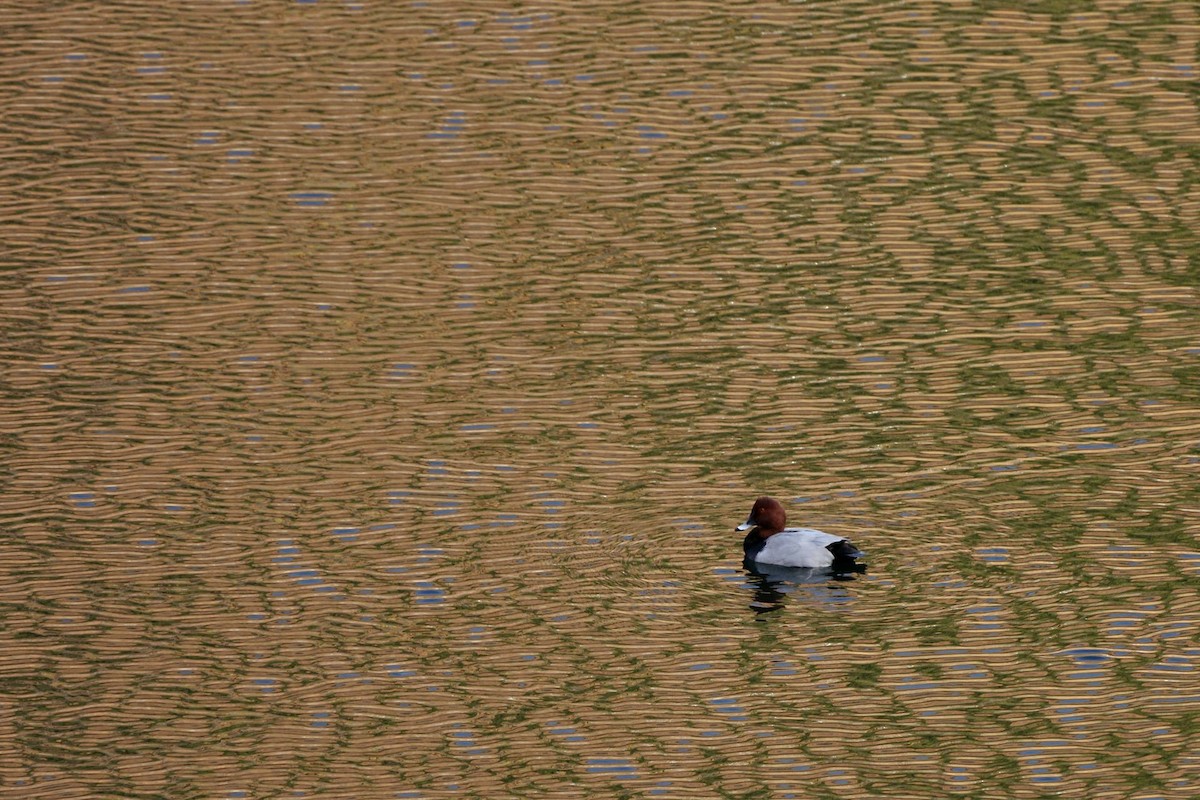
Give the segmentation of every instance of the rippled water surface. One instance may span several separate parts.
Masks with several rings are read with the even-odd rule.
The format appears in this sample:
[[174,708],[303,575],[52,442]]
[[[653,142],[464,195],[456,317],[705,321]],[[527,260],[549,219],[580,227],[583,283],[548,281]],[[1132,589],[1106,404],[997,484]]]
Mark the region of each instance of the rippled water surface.
[[[1192,798],[1200,794],[1200,314],[1199,12],[1192,3],[1073,2],[396,4],[259,0],[242,3],[88,3],[8,9],[0,109],[2,176],[0,556],[0,787],[20,798],[942,798]],[[865,575],[765,581],[741,570],[739,523],[758,494],[781,497],[795,522],[848,536],[870,555]]]

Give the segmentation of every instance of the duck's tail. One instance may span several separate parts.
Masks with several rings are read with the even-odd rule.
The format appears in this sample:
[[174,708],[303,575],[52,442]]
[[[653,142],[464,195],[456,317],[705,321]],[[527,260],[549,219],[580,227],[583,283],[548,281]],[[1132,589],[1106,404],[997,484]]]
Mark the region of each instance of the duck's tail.
[[847,540],[841,540],[828,545],[827,548],[837,561],[851,561],[864,555],[866,555]]

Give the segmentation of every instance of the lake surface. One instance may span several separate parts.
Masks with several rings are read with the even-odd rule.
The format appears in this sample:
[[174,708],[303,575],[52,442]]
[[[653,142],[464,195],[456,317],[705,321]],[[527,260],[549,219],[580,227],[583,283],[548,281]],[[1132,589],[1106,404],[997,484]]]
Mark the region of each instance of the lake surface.
[[[1026,3],[354,3],[264,2],[192,4],[102,3],[10,10],[4,59],[0,421],[1,787],[22,798],[1181,798],[1200,795],[1200,128],[1197,6],[1060,0]],[[848,536],[868,554],[865,574],[766,582],[742,570],[738,524],[759,494],[780,497],[793,522]]]

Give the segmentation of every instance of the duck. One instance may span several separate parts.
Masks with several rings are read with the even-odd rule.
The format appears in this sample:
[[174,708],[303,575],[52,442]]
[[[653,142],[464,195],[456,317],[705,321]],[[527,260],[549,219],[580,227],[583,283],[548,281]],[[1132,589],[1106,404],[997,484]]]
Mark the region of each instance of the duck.
[[761,564],[812,569],[825,569],[832,568],[836,571],[850,571],[856,568],[855,559],[863,555],[847,538],[810,528],[786,528],[786,513],[781,503],[773,498],[764,496],[756,500],[746,521],[737,527],[736,531],[748,531],[743,542],[746,565]]

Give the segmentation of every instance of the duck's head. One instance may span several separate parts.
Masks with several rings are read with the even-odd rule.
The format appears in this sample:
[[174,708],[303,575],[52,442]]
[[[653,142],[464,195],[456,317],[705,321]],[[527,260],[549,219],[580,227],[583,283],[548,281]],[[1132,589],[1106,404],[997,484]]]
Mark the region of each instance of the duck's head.
[[757,499],[754,504],[747,520],[735,529],[739,531],[755,530],[763,539],[783,530],[786,524],[786,514],[782,505],[775,499],[763,496]]

